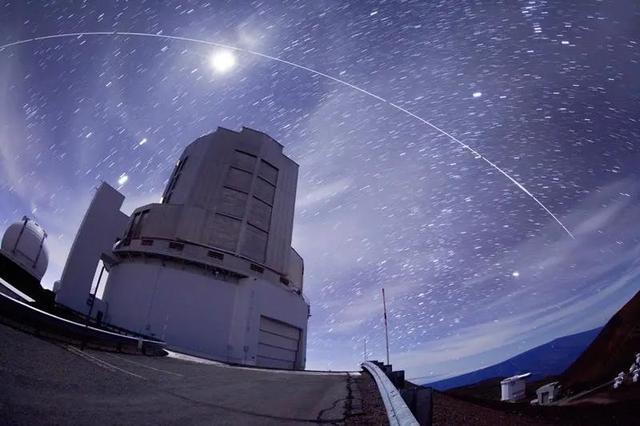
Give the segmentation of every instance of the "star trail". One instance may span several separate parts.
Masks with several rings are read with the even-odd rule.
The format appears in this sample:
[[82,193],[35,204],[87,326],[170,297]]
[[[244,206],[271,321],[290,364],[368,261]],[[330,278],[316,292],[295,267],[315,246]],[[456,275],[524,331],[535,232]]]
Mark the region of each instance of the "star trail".
[[51,265],[44,281],[49,288],[59,277],[71,242],[96,185],[105,180],[127,196],[126,212],[147,202],[157,202],[181,150],[195,138],[220,126],[237,129],[245,125],[268,133],[285,146],[285,153],[301,165],[293,244],[305,259],[305,292],[311,304],[307,368],[353,369],[360,360],[365,337],[370,358],[384,357],[381,288],[385,287],[389,309],[391,361],[423,381],[480,368],[562,335],[599,326],[640,287],[639,177],[640,91],[640,8],[634,1],[617,1],[421,2],[408,1],[308,2],[110,2],[0,2],[0,224],[4,228],[27,213],[48,231]]

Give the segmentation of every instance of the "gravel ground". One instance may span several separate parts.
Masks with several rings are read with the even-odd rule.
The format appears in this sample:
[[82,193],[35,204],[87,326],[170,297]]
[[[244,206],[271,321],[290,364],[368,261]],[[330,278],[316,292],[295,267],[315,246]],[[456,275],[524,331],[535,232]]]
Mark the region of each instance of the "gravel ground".
[[374,380],[368,372],[364,371],[360,377],[355,378],[355,383],[359,391],[362,405],[362,414],[354,416],[348,417],[345,424],[348,426],[361,425],[389,425],[383,401],[380,396]]
[[433,426],[446,425],[446,426],[457,425],[466,425],[489,426],[502,425],[518,425],[534,426],[547,424],[513,413],[509,413],[485,407],[455,398],[439,392],[433,392]]
[[580,426],[595,426],[634,425],[638,424],[638,401],[640,401],[640,386],[636,387],[629,386],[619,392],[605,391],[583,400],[570,405],[558,406],[532,406],[527,403],[520,403],[510,404],[497,401],[478,400],[434,392],[434,425],[464,424],[469,425],[488,425],[492,424]]

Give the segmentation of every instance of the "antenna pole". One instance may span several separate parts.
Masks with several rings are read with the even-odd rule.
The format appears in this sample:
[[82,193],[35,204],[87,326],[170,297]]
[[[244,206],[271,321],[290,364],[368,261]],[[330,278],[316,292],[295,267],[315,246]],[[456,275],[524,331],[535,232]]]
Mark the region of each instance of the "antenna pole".
[[367,350],[366,345],[367,341],[365,337],[364,342],[364,347],[363,358],[366,363],[367,360]]
[[388,365],[390,364],[389,357],[389,344],[388,327],[387,312],[386,305],[385,292],[383,287],[382,289],[382,296],[383,300],[384,316],[385,331],[386,345],[386,364]]

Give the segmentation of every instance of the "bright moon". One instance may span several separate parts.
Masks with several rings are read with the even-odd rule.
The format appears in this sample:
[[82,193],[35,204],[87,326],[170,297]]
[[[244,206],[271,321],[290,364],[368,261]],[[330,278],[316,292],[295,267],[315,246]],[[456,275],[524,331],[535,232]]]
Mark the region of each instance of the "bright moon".
[[231,52],[226,50],[221,50],[223,51],[214,52],[211,56],[209,61],[211,66],[215,71],[220,73],[224,73],[230,70],[235,64],[235,56]]
[[128,176],[124,173],[119,177],[118,181],[118,185],[123,186],[128,180]]

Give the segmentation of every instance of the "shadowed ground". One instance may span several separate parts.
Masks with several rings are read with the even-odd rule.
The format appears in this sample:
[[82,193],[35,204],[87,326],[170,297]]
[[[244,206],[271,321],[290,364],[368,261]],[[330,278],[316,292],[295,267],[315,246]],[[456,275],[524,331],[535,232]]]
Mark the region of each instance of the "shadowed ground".
[[271,371],[200,363],[165,357],[150,357],[94,351],[81,351],[77,348],[44,340],[0,324],[0,414],[3,424],[132,424],[214,424],[218,425],[340,423],[346,418],[348,389],[358,385],[346,374],[332,374]]

